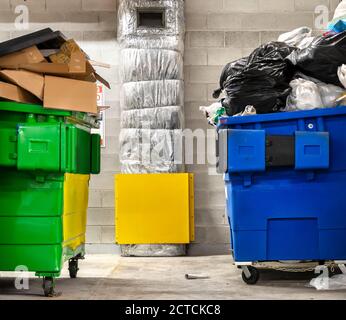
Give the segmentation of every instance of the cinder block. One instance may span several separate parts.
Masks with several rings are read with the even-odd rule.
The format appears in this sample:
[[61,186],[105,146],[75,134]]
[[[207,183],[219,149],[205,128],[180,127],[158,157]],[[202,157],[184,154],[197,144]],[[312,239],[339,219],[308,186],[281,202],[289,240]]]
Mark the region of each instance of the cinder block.
[[189,126],[189,120],[195,120],[206,121],[206,117],[205,116],[199,109],[200,106],[207,106],[209,102],[205,101],[200,101],[198,102],[189,102],[185,103],[184,109],[185,115],[185,123],[188,128]]
[[[25,0],[27,1],[19,0],[10,0],[10,2],[11,10],[14,11],[17,5],[25,5],[28,7],[29,11],[29,13],[34,12],[45,11],[46,9],[46,1],[44,0]],[[6,2],[9,2],[9,0],[4,0],[6,1],[0,1],[0,7],[2,11],[4,7]],[[3,4],[4,2],[4,6]]]
[[112,118],[107,118],[106,116],[105,128],[106,136],[117,137],[119,136],[120,132],[120,122],[118,121],[114,121],[114,119]]
[[207,173],[195,173],[195,184],[201,189],[209,190],[213,190],[213,192],[217,192],[223,194],[224,197],[224,183],[222,175],[220,175],[214,176],[210,175],[206,172]]
[[113,155],[103,155],[101,158],[101,164],[102,172],[107,173],[113,173],[119,171],[120,171],[120,163],[118,157],[116,157]]
[[242,57],[246,57],[253,53],[254,50],[258,48],[242,48],[242,52],[241,55]]
[[225,210],[221,209],[199,209],[195,211],[195,225],[198,226],[219,225],[225,225],[226,221],[225,212]]
[[82,0],[82,9],[86,11],[111,11],[115,12],[117,8],[117,1],[115,0],[90,0]]
[[11,0],[0,0],[0,11],[9,11],[11,10],[10,1]]
[[195,243],[193,243],[188,246],[188,250],[187,255],[190,256],[201,256],[213,254],[214,255],[230,255],[230,245],[228,244],[207,244],[203,243],[201,244]]
[[191,31],[193,32],[188,32],[190,45],[192,47],[224,47],[224,32],[210,31],[202,32],[204,31]]
[[[99,18],[97,13],[91,12],[81,12],[80,9],[75,11],[67,10],[65,11],[56,9],[46,12],[34,12],[30,13],[30,29],[40,28],[42,29],[47,27],[47,25],[54,30],[67,31],[76,31],[97,30],[99,23]],[[60,4],[60,1],[52,1]]]
[[114,210],[111,208],[89,208],[88,211],[88,226],[114,226]]
[[115,157],[119,157],[117,152],[119,152],[118,145],[119,147],[118,138],[119,137],[114,137],[106,136],[105,141],[106,141],[106,145],[105,148],[101,148],[101,156],[106,155],[112,155]]
[[114,184],[114,178],[112,173],[101,173],[97,175],[91,175],[90,184],[90,189],[103,190],[110,190],[113,188]]
[[296,14],[286,13],[275,14],[276,20],[276,26],[277,30],[286,30],[290,31],[298,27],[302,26],[306,26],[312,28],[313,28],[314,24],[314,14],[312,13],[298,12],[294,13]]
[[218,81],[221,73],[222,67],[218,66],[192,66],[187,68],[191,69],[190,70],[190,82],[193,83],[214,83]]
[[214,1],[206,0],[185,0],[185,9],[187,13],[205,13],[222,11],[223,5],[223,0],[212,0]]
[[75,11],[81,11],[82,7],[82,0],[46,0],[46,7],[48,11],[70,11],[68,12]]
[[190,13],[192,14],[187,13],[185,16],[186,30],[188,31],[205,30],[207,27],[207,15],[205,14],[200,14]]
[[[224,191],[218,191],[203,189],[203,186],[195,185],[196,190],[195,191],[195,198],[196,196],[195,207],[197,209],[205,209],[220,208],[224,208],[226,203]],[[198,188],[202,188],[202,189],[198,189]]]
[[[226,14],[220,13],[222,14],[212,14],[208,15],[207,19],[207,23],[208,29],[213,30],[241,30],[242,15],[240,14]],[[251,23],[250,20],[249,23]]]
[[101,191],[102,207],[107,208],[114,208],[115,203],[115,197],[114,190],[103,190],[105,191]]
[[113,244],[86,244],[86,253],[89,254],[105,254],[120,255],[121,253],[120,246]]
[[277,41],[278,37],[283,33],[288,32],[286,31],[264,31],[260,33],[260,40],[261,44],[265,44],[272,41]]
[[100,12],[99,15],[99,22],[98,29],[96,30],[105,31],[112,31],[117,30],[117,22],[116,24],[117,15],[113,12]]
[[[329,2],[331,2],[332,4],[333,1],[323,0],[295,0],[295,10],[298,11],[307,11],[314,12],[316,7],[320,5],[323,5],[329,8]],[[334,1],[335,2],[341,2],[339,1]]]
[[115,230],[114,226],[105,226],[101,227],[101,243],[106,244],[110,244],[115,243]]
[[258,32],[252,32],[250,31],[246,32],[240,31],[236,31],[234,32],[226,32],[225,35],[225,44],[227,47],[238,48],[255,48],[259,46],[260,40],[260,33]]
[[96,42],[95,46],[96,45],[100,42],[105,42],[105,44],[109,44],[110,47],[115,48],[119,48],[117,41],[117,37],[116,30],[106,31],[92,31],[88,30],[90,31],[85,31],[83,35],[83,40],[86,41],[92,41]]
[[262,12],[293,12],[294,10],[294,0],[259,0],[259,10]]
[[[277,24],[279,20],[276,16],[279,16],[279,14],[264,13],[258,14],[260,13],[252,13],[248,14],[244,14],[240,16],[241,20],[241,22],[240,27],[242,31],[253,30],[257,31],[268,30],[276,30],[278,29]],[[282,28],[279,29],[282,30]]]
[[207,50],[202,48],[191,48],[185,50],[184,59],[184,64],[188,66],[195,65],[207,65]]
[[207,100],[207,85],[205,84],[197,84],[185,83],[185,102],[200,101],[202,100],[203,101]]
[[225,244],[229,243],[230,235],[230,230],[229,226],[209,226],[207,227],[206,228],[206,243],[217,244]]
[[88,207],[91,208],[97,208],[102,206],[101,197],[101,191],[97,190],[89,190],[89,200]]
[[101,243],[101,227],[99,226],[87,226],[86,229],[86,243]]
[[[238,59],[242,56],[242,52],[241,48],[208,48],[208,65],[215,66],[223,66],[229,62]],[[218,68],[219,74],[217,75],[220,75],[221,70],[219,69]]]
[[118,101],[112,101],[107,98],[107,95],[106,97],[106,105],[110,107],[110,108],[106,110],[106,119],[113,119],[114,124],[115,122],[115,126],[116,128],[117,124],[120,124],[120,102]]
[[228,226],[197,226],[195,229],[195,239],[194,243],[213,244],[228,244],[230,241],[230,231]]
[[258,0],[224,0],[224,6],[226,11],[237,12],[258,12],[259,8]]

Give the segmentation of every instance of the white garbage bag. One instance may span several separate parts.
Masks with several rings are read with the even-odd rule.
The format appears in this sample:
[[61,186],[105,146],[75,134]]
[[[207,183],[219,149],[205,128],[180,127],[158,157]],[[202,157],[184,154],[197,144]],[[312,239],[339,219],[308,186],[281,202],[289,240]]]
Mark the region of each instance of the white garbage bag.
[[346,87],[346,65],[344,64],[338,68],[338,76],[339,80],[342,84],[344,87],[345,89]]
[[278,39],[279,42],[284,42],[289,45],[303,49],[309,46],[310,45],[314,38],[313,36],[312,38],[312,29],[307,27],[301,27],[280,35]]
[[308,110],[318,109],[323,108],[323,104],[319,90],[318,86],[313,82],[308,80],[302,79],[296,79],[290,82],[292,90],[291,94],[287,97],[286,107],[283,111]]
[[325,108],[329,108],[336,107],[338,104],[338,99],[342,96],[345,91],[344,89],[334,85],[330,84],[326,84],[322,82],[318,83],[317,83],[320,93],[324,109]]
[[202,111],[204,113],[208,120],[208,123],[214,126],[217,126],[218,122],[220,117],[225,116],[226,116],[226,111],[224,107],[222,106],[221,102],[216,102],[208,106],[202,106],[200,107],[200,111]]
[[334,19],[338,19],[342,18],[346,16],[346,1],[344,0],[337,6],[337,7],[334,14],[333,19],[334,21]]
[[341,274],[335,275],[329,278],[324,274],[322,272],[322,274],[315,278],[314,278],[310,281],[310,285],[318,290],[345,290],[346,288],[346,276],[345,274]]
[[324,83],[318,80],[304,76],[304,78],[299,78],[291,81],[290,85],[292,89],[291,93],[287,99],[286,108],[282,111],[310,110],[314,109],[329,108],[336,107],[338,104],[338,99],[345,93],[345,89],[339,87],[334,85]]

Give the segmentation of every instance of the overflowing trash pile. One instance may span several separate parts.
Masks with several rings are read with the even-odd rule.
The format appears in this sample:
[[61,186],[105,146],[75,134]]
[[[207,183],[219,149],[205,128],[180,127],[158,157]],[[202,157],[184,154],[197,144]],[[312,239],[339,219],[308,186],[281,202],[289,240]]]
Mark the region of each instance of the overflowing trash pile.
[[213,96],[216,100],[223,94],[222,99],[208,107],[200,107],[201,111],[205,114],[210,124],[216,126],[221,117],[226,116],[262,114],[328,108],[344,105],[346,101],[346,0],[343,0],[339,5],[331,22],[328,27],[328,31],[321,36],[313,37],[311,28],[302,27],[279,36],[278,40],[263,45],[256,49],[247,57],[228,63],[221,72],[219,88],[214,91]]
[[59,31],[52,31],[49,27],[42,30],[0,43],[0,100],[41,105],[45,108],[67,110],[92,114],[97,114],[99,110],[97,103],[97,80],[110,89],[109,83],[96,72],[94,65],[108,67],[108,65],[92,61],[73,39],[68,39]]

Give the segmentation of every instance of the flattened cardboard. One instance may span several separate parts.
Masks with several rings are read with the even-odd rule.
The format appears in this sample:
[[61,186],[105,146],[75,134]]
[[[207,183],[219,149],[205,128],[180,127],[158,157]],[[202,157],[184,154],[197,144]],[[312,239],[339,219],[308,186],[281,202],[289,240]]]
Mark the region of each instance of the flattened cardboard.
[[0,98],[12,101],[14,101],[22,103],[37,104],[39,101],[32,95],[28,92],[21,88],[15,85],[3,82],[0,81]]
[[28,91],[34,95],[41,100],[43,100],[44,78],[42,75],[35,73],[23,70],[2,70],[0,73],[0,78],[1,78],[24,89]]
[[97,87],[95,83],[51,76],[45,76],[44,97],[43,107],[51,109],[59,109],[92,113],[97,114]]
[[0,57],[0,67],[8,65],[29,64],[34,64],[39,63],[45,61],[44,57],[41,53],[36,46],[32,46],[32,47],[24,49],[20,51],[16,52]]
[[79,73],[83,73],[87,72],[86,60],[86,56],[74,40],[70,39],[64,43],[61,47],[59,52],[55,54],[49,56],[50,61],[54,63],[59,63],[68,64],[70,68],[70,72]]
[[[76,73],[81,71],[81,67],[85,68],[85,75],[70,76],[68,77],[72,78],[85,81],[96,82],[97,80],[104,84],[106,87],[110,89],[110,84],[98,74],[96,72],[92,65],[92,61],[86,60],[87,56],[74,40],[70,39],[64,43],[61,47],[60,52],[50,55],[49,58],[52,62],[57,63],[62,63],[69,64],[70,68],[70,75],[72,72]],[[108,67],[110,65],[103,64],[102,66]]]

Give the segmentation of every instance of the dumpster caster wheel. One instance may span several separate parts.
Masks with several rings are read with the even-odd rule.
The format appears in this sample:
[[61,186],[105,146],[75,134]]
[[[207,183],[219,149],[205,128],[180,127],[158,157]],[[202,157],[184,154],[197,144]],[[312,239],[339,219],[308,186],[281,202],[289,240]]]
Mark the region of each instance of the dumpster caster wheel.
[[54,291],[55,286],[55,282],[53,277],[44,277],[43,280],[43,285],[44,295],[47,297],[51,297],[55,296],[55,289]]
[[260,276],[258,269],[257,269],[253,267],[249,266],[245,268],[247,268],[248,272],[247,273],[244,269],[242,272],[242,278],[245,283],[249,285],[253,285],[257,283],[259,279],[259,274]]
[[77,277],[78,269],[79,271],[78,264],[78,259],[75,259],[73,258],[69,260],[69,272],[70,278],[75,278]]

